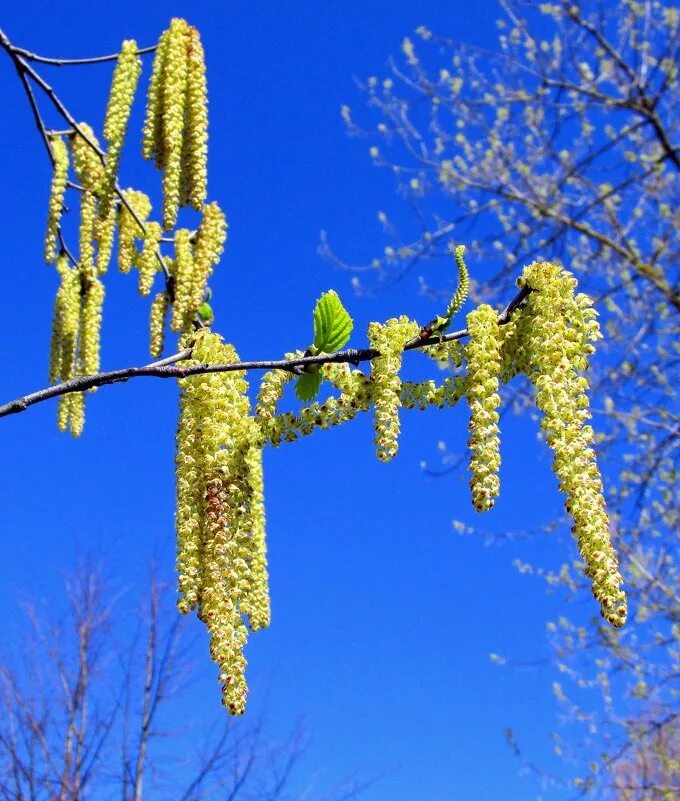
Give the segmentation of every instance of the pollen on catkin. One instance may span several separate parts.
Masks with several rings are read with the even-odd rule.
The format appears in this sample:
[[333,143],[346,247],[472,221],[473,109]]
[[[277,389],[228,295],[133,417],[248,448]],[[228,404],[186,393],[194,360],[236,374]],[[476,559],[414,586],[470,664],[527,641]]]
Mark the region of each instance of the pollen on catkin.
[[[100,367],[100,339],[103,301],[105,292],[103,283],[95,277],[86,287],[81,303],[79,352],[80,360],[80,366],[83,374],[93,374],[98,372]],[[95,391],[94,387],[89,391]]]
[[146,159],[154,158],[158,168],[164,170],[163,183],[164,204],[163,211],[163,225],[166,231],[174,226],[179,206],[191,205],[198,210],[205,201],[207,188],[207,93],[204,54],[198,31],[181,18],[171,20],[171,26],[160,38],[155,58],[149,87],[143,137],[143,154]]
[[[128,273],[136,262],[138,254],[135,240],[144,238],[145,234],[144,230],[135,219],[134,216],[125,204],[121,203],[119,214],[119,232],[118,265],[121,272]],[[131,189],[127,189],[122,193],[125,199],[135,212],[142,223],[146,221],[152,209],[151,201],[145,193]]]
[[146,296],[150,294],[156,274],[160,270],[160,265],[158,259],[158,250],[162,235],[162,228],[158,222],[153,221],[147,223],[142,250],[137,260],[137,264],[139,271],[139,277],[138,288],[139,292],[142,296]]
[[145,159],[154,159],[158,168],[162,169],[165,165],[164,151],[162,143],[163,109],[163,84],[169,35],[169,31],[165,30],[160,36],[155,53],[147,96],[147,103],[142,142],[142,154]]
[[53,263],[57,257],[58,251],[58,239],[59,227],[64,205],[64,196],[67,182],[69,163],[68,150],[61,137],[50,137],[50,148],[54,166],[49,198],[47,227],[44,245],[44,258],[47,263]]
[[[260,453],[258,426],[250,416],[246,381],[242,370],[191,376],[181,380],[182,394],[177,456],[177,520],[180,611],[188,611],[198,604],[199,615],[209,629],[211,657],[219,666],[223,703],[232,714],[243,714],[247,691],[244,674],[246,663],[242,652],[248,635],[242,617],[248,613],[252,629],[265,626],[269,618],[267,593]],[[192,336],[193,350],[191,363],[214,364],[239,361],[236,352],[208,330],[204,328]]]
[[218,263],[222,254],[227,235],[227,222],[224,214],[216,202],[213,202],[204,206],[202,219],[196,234],[193,256],[193,285],[189,303],[193,314],[203,301],[208,280],[213,270]]
[[480,512],[491,509],[500,490],[500,483],[498,473],[500,466],[499,413],[500,397],[498,393],[501,364],[500,348],[501,342],[497,314],[489,305],[482,304],[467,316],[467,325],[470,337],[466,350],[468,368],[466,394],[470,410],[470,437],[468,443],[471,451],[470,464],[472,498],[475,509]]
[[114,194],[119,164],[137,84],[141,73],[141,60],[137,53],[137,43],[133,40],[125,40],[115,67],[104,121],[103,136],[108,145],[106,157],[105,173],[101,192],[99,213],[102,218],[108,216]]
[[96,274],[95,265],[95,251],[94,244],[97,197],[91,192],[86,191],[81,194],[79,234],[79,272],[89,280],[93,280]]
[[176,461],[176,476],[177,494],[176,519],[178,588],[180,595],[178,602],[178,610],[184,614],[194,609],[198,602],[201,583],[201,559],[204,486],[203,463],[203,452],[200,440],[200,407],[197,401],[197,380],[180,380],[180,413],[177,432]]
[[68,395],[69,401],[69,433],[75,438],[80,437],[84,429],[85,417],[85,393],[81,392],[73,392]]
[[462,366],[464,359],[464,347],[459,340],[449,340],[429,345],[421,349],[424,353],[434,360],[443,369],[456,368]]
[[75,354],[79,317],[80,291],[80,281],[77,272],[69,266],[67,256],[62,253],[57,259],[56,265],[60,280],[60,286],[56,294],[51,333],[49,372],[49,384],[71,377]]
[[59,372],[53,377],[63,382],[73,377],[75,370],[80,316],[81,282],[79,273],[64,263],[61,271],[62,285],[60,289],[61,312],[61,355],[59,361]]
[[175,231],[174,240],[175,253],[174,290],[174,299],[171,320],[171,330],[179,332],[185,329],[190,324],[195,310],[192,306],[192,295],[193,291],[195,263],[190,240],[191,232],[187,229],[180,228]]
[[182,156],[186,111],[186,88],[187,84],[189,27],[184,19],[173,19],[168,33],[161,89],[162,115],[162,144],[165,166],[163,178],[163,228],[169,231],[175,224],[180,202]]
[[401,381],[399,377],[404,344],[420,333],[420,326],[406,317],[389,319],[384,325],[376,322],[369,323],[368,338],[370,347],[379,351],[381,355],[371,360],[371,396],[375,406],[374,421],[376,453],[379,460],[388,462],[396,455],[398,448],[397,442],[400,429],[398,410],[401,405]]
[[99,143],[91,127],[86,123],[80,123],[79,127],[84,136],[77,132],[70,137],[70,142],[74,168],[76,176],[84,188],[93,194],[100,194],[105,180],[105,169],[101,157],[93,145],[99,148]]
[[116,225],[118,218],[118,211],[116,205],[112,203],[106,216],[102,217],[97,216],[95,222],[93,235],[97,245],[96,269],[97,275],[103,275],[108,268],[111,259]]
[[252,547],[251,568],[251,580],[249,589],[243,604],[243,611],[248,616],[250,627],[254,632],[270,625],[271,615],[267,557],[262,459],[262,451],[260,447],[252,446],[247,449],[245,456],[248,472],[248,481],[250,489],[250,514]]
[[438,386],[435,381],[429,380],[418,382],[403,382],[400,395],[402,406],[408,409],[416,408],[423,410],[431,406],[438,408],[450,407],[455,406],[466,393],[467,379],[463,376],[448,377]]
[[159,358],[163,352],[165,327],[170,298],[166,291],[162,291],[157,293],[152,302],[150,312],[150,353],[152,357]]
[[207,196],[207,149],[208,133],[207,88],[204,54],[199,32],[191,26],[189,32],[187,72],[186,126],[182,162],[182,205],[190,204],[195,210],[200,210]]
[[584,296],[574,296],[576,279],[556,264],[536,262],[525,268],[522,279],[532,290],[521,313],[528,321],[523,331],[526,342],[527,373],[536,390],[536,403],[545,416],[541,424],[554,455],[553,468],[567,497],[566,508],[573,521],[572,531],[586,566],[586,574],[592,581],[593,594],[600,604],[602,614],[613,626],[620,627],[626,621],[627,607],[616,555],[612,545],[601,477],[593,447],[593,430],[586,422],[590,417],[587,393],[588,382],[581,372],[587,365],[593,342],[599,335],[596,321]]

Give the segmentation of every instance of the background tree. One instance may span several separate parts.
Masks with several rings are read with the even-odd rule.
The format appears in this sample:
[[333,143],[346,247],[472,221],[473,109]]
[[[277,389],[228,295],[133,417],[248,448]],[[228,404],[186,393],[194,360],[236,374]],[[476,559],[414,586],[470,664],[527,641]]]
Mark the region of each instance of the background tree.
[[[606,770],[584,764],[576,782],[583,792],[610,789],[625,799],[668,798],[680,782],[678,743],[677,667],[680,608],[677,557],[679,520],[676,459],[680,435],[678,344],[680,261],[678,257],[679,92],[680,17],[677,7],[661,2],[592,3],[563,1],[555,3],[501,3],[499,48],[494,52],[465,45],[422,27],[402,42],[402,59],[392,61],[386,78],[371,77],[361,85],[377,121],[373,127],[355,121],[348,106],[341,109],[350,133],[369,138],[372,162],[394,173],[397,189],[412,214],[377,215],[390,241],[381,257],[360,268],[339,260],[324,239],[322,251],[342,267],[356,271],[354,286],[364,292],[402,279],[431,260],[437,267],[451,241],[465,241],[489,271],[472,289],[476,296],[493,302],[507,291],[518,265],[547,249],[575,271],[582,286],[597,299],[607,343],[595,371],[595,413],[615,517],[616,543],[622,552],[625,579],[633,600],[634,624],[624,632],[611,632],[596,622],[587,630],[564,617],[547,624],[565,681],[555,687],[571,720],[585,723],[585,739],[605,756]],[[583,591],[582,568],[568,561],[557,571],[519,562],[519,570],[543,576],[552,590],[558,587],[578,598]],[[422,290],[438,299],[445,282],[420,276]],[[507,402],[517,409],[526,406],[526,394],[519,389]]]
[[300,763],[307,738],[301,727],[282,743],[267,738],[262,718],[234,723],[217,720],[189,720],[182,711],[181,698],[192,691],[192,669],[189,644],[167,590],[152,577],[144,608],[139,608],[137,631],[129,629],[121,638],[118,625],[123,605],[130,600],[112,592],[94,566],[85,562],[66,584],[67,612],[61,615],[56,599],[51,599],[51,614],[41,613],[42,599],[33,599],[25,607],[27,622],[23,647],[0,657],[0,796],[7,801],[84,801],[111,797],[127,801],[159,798],[192,801],[207,799],[281,801],[288,798],[322,798],[339,801],[356,797],[361,789],[355,780],[325,795],[318,790],[316,780],[301,775]]

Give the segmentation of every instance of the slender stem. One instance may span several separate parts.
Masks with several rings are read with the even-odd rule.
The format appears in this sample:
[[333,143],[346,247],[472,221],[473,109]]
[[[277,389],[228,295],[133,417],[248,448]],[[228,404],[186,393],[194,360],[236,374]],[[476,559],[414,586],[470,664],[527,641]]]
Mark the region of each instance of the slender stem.
[[[13,46],[14,52],[26,59],[30,61],[47,64],[56,67],[95,64],[115,61],[119,58],[119,53],[95,57],[67,59],[59,58],[52,58],[39,55],[19,47]],[[136,50],[136,54],[139,56],[155,52],[158,46],[154,45]]]
[[[380,356],[380,352],[374,349],[349,349],[335,353],[292,359],[243,361],[218,365],[200,364],[184,367],[176,366],[176,362],[185,361],[191,357],[191,349],[187,349],[166,358],[141,367],[131,367],[90,375],[78,376],[70,380],[28,394],[0,406],[0,418],[24,411],[31,406],[40,402],[74,392],[82,392],[95,387],[122,382],[138,377],[177,378],[212,373],[253,370],[283,370],[298,374],[305,366],[335,363],[348,363],[356,365]],[[430,345],[462,339],[468,336],[467,328],[447,334],[409,341],[403,350],[414,350]],[[525,285],[499,316],[499,324],[503,325],[508,322],[512,313],[532,291]]]

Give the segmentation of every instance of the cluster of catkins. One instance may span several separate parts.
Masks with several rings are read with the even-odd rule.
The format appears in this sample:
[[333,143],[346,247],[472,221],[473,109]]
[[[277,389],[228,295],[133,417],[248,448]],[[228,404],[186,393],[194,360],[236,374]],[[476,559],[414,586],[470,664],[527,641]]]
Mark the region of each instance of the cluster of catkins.
[[205,201],[207,190],[207,125],[206,82],[203,50],[198,31],[182,19],[173,19],[169,29],[161,35],[156,52],[148,94],[147,111],[143,135],[143,156],[154,160],[158,168],[163,170],[163,227],[169,231],[175,224],[179,207],[189,205],[199,210]]
[[[224,704],[234,715],[244,712],[246,695],[244,648],[248,631],[268,626],[270,618],[263,507],[262,450],[352,419],[373,406],[376,454],[381,461],[388,462],[397,454],[400,408],[451,407],[465,396],[470,410],[470,486],[475,509],[490,510],[500,491],[499,386],[521,373],[533,383],[547,442],[554,452],[554,466],[573,524],[573,532],[604,616],[615,627],[626,622],[626,600],[610,536],[601,480],[594,453],[585,374],[599,329],[589,298],[576,292],[576,279],[554,263],[536,262],[525,268],[521,281],[530,291],[523,304],[501,322],[492,307],[482,304],[468,315],[468,342],[448,341],[442,335],[466,297],[467,275],[461,246],[454,250],[461,283],[445,314],[423,328],[405,317],[369,324],[368,341],[374,352],[369,376],[345,363],[323,364],[320,375],[333,386],[333,394],[294,413],[276,411],[294,369],[265,373],[252,414],[244,370],[232,369],[181,378],[181,408],[177,439],[177,525],[180,610],[185,613],[195,608],[209,629],[212,659],[219,665]],[[156,48],[143,133],[143,155],[163,171],[163,207],[160,221],[150,219],[153,204],[141,190],[119,188],[117,176],[141,65],[135,41],[124,41],[114,72],[103,128],[103,146],[85,123],[75,126],[67,136],[52,135],[49,144],[54,168],[44,249],[47,262],[55,264],[60,278],[52,329],[49,381],[63,381],[99,371],[100,335],[105,274],[118,236],[117,265],[124,274],[137,269],[140,294],[150,295],[159,272],[165,284],[150,306],[151,355],[161,355],[166,323],[192,351],[190,364],[238,364],[235,350],[204,326],[207,280],[220,259],[228,227],[217,203],[206,203],[207,108],[204,57],[198,32],[181,19],[174,19]],[[404,349],[418,349],[455,372],[440,381],[403,382],[400,373]],[[80,192],[79,253],[74,258],[65,246],[61,229],[66,189]],[[60,397],[58,427],[79,436],[84,422],[84,393],[71,392]],[[171,236],[181,206],[190,206],[202,213],[198,229],[177,228]],[[171,258],[161,252],[166,241],[174,244]],[[440,341],[423,347],[422,340],[440,335]]]
[[[163,170],[163,201],[162,222],[149,219],[153,204],[144,192],[118,187],[118,172],[131,110],[142,68],[135,40],[124,41],[115,67],[103,127],[103,146],[88,125],[80,122],[65,138],[56,135],[49,140],[54,169],[50,195],[44,251],[47,263],[56,263],[61,282],[55,305],[50,363],[50,381],[62,381],[99,371],[100,335],[104,289],[101,279],[111,260],[116,232],[118,236],[117,266],[125,274],[136,268],[140,295],[150,295],[158,274],[162,275],[164,288],[155,294],[150,311],[150,350],[153,357],[161,356],[168,315],[172,331],[181,332],[191,329],[205,297],[208,280],[222,253],[227,231],[226,218],[216,203],[205,203],[207,186],[207,104],[204,56],[198,32],[181,19],[174,19],[159,41],[153,66],[143,138],[143,154]],[[80,192],[79,252],[75,258],[65,247],[62,232],[65,193],[69,186]],[[84,394],[74,392],[61,398],[58,417],[59,428],[80,435],[84,420]],[[177,229],[172,238],[174,252],[171,257],[162,255],[163,232],[174,227],[179,207],[190,205],[202,213],[197,230]],[[69,180],[71,167],[76,181]]]
[[[276,411],[294,371],[274,370],[264,374],[251,416],[244,372],[217,372],[183,379],[177,458],[178,505],[177,520],[180,609],[185,612],[197,605],[210,631],[213,659],[219,664],[225,704],[232,713],[242,713],[245,696],[243,647],[246,639],[245,615],[254,630],[269,622],[262,502],[261,450],[267,444],[276,446],[353,419],[373,406],[377,458],[389,462],[397,453],[400,408],[451,407],[465,396],[470,409],[470,461],[472,502],[478,511],[490,510],[500,490],[499,386],[519,373],[527,376],[534,386],[548,444],[554,452],[554,469],[564,493],[578,546],[604,617],[614,626],[624,625],[627,602],[610,537],[602,484],[593,448],[584,373],[600,331],[588,296],[575,293],[576,282],[572,275],[553,263],[535,262],[524,269],[520,283],[531,290],[523,305],[501,322],[492,307],[482,304],[468,315],[468,342],[444,341],[421,348],[429,357],[463,372],[440,381],[403,382],[399,375],[404,347],[412,348],[422,329],[405,317],[368,325],[369,345],[381,354],[372,359],[370,376],[346,363],[324,363],[320,372],[336,391],[322,402],[314,402],[294,413]],[[207,330],[197,333],[192,355],[193,363],[234,364],[237,354]],[[288,360],[301,357],[298,352],[287,354]]]
[[[180,380],[181,395],[176,457],[177,499],[178,584],[180,593],[178,607],[184,614],[196,608],[210,635],[211,656],[219,667],[225,707],[233,714],[244,713],[247,689],[244,674],[246,662],[242,652],[248,638],[244,617],[253,631],[269,626],[270,614],[264,520],[262,465],[262,447],[256,421],[249,415],[250,405],[243,371],[195,375]],[[219,336],[204,329],[193,336],[193,363],[215,364],[237,362],[238,358],[232,346],[224,344]]]
[[531,290],[523,306],[515,311],[505,325],[499,326],[495,313],[484,304],[468,315],[469,342],[466,347],[467,373],[467,396],[471,412],[470,463],[473,503],[480,512],[491,508],[499,490],[498,470],[500,465],[498,427],[499,383],[508,381],[516,374],[526,374],[535,388],[537,406],[543,413],[542,427],[554,455],[553,469],[566,496],[566,508],[573,522],[572,530],[603,615],[615,628],[624,625],[627,615],[626,596],[621,587],[623,582],[611,540],[602,482],[593,446],[594,432],[589,423],[588,379],[584,376],[596,340],[602,337],[589,296],[575,293],[577,281],[570,273],[553,263],[535,262],[525,268],[519,283]]

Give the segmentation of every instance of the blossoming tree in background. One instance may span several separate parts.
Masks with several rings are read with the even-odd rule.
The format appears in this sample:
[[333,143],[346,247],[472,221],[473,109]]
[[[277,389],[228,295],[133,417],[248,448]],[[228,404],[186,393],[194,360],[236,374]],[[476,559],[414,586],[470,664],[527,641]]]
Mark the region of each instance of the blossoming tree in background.
[[[680,439],[678,348],[680,300],[679,209],[680,141],[678,63],[680,52],[680,11],[666,2],[561,2],[502,2],[497,51],[471,47],[422,26],[402,43],[402,59],[391,61],[389,74],[362,83],[371,115],[358,115],[345,105],[341,111],[351,133],[369,140],[369,155],[376,166],[392,172],[407,213],[377,214],[389,241],[381,255],[362,267],[343,263],[325,240],[322,251],[346,268],[356,270],[353,281],[358,290],[383,285],[417,270],[424,291],[436,298],[447,291],[427,277],[426,267],[445,256],[450,239],[464,240],[473,253],[496,261],[496,269],[472,286],[473,296],[493,304],[509,290],[519,264],[545,253],[567,265],[597,304],[605,336],[602,355],[590,375],[599,451],[604,461],[613,528],[635,614],[631,625],[619,633],[599,625],[586,629],[565,617],[547,623],[565,680],[555,690],[572,719],[587,722],[588,753],[601,750],[610,769],[602,775],[600,762],[584,768],[579,780],[582,789],[611,790],[627,801],[673,796],[680,777],[677,693],[679,623],[677,450]],[[559,587],[578,598],[585,585],[581,566],[568,560],[559,571],[518,563],[519,570],[543,576],[551,589]],[[533,403],[532,394],[516,383],[511,401],[518,411]]]

